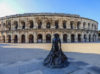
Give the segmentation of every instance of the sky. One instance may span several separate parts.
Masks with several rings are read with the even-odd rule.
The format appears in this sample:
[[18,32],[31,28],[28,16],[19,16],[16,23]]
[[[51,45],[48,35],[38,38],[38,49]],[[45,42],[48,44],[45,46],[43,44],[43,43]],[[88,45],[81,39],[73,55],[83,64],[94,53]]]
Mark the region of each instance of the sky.
[[[0,0],[0,17],[11,15],[16,14],[31,13],[38,13],[43,12],[41,13],[45,12],[60,13],[64,13],[73,14],[77,14],[83,17],[89,18],[98,21],[96,22],[100,23],[100,0]],[[99,23],[98,27],[99,31],[100,29],[100,25]]]

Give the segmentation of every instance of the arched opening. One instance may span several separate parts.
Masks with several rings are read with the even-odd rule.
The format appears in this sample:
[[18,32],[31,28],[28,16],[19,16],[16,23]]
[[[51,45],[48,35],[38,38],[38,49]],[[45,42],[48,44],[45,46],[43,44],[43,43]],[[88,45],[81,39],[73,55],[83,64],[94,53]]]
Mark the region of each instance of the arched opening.
[[14,25],[15,29],[18,29],[18,22],[16,21],[15,20]]
[[47,28],[49,29],[50,27],[50,22],[47,22],[46,27]]
[[59,37],[59,34],[57,33],[53,34],[56,35]]
[[88,29],[90,29],[90,23],[88,23]]
[[89,42],[91,42],[91,35],[89,35]]
[[42,35],[40,33],[37,37],[37,41],[38,43],[42,43]]
[[63,21],[63,28],[66,29],[66,21]]
[[51,43],[51,36],[52,35],[48,34],[46,36],[46,43]]
[[32,28],[34,27],[34,24],[32,20],[30,22],[29,20],[30,28]]
[[80,29],[80,24],[82,23],[78,22],[77,23],[77,29]]
[[83,24],[83,29],[85,29],[86,25],[85,21]]
[[8,43],[11,43],[11,36],[10,35],[6,36],[8,37]]
[[3,43],[5,43],[5,36],[3,36]]
[[71,36],[71,42],[75,42],[75,35],[73,33]]
[[84,42],[88,41],[87,40],[86,33],[84,36]]
[[42,24],[41,20],[38,24],[38,29],[41,29],[42,28]]
[[18,43],[18,36],[16,34],[14,37],[14,43]]
[[23,21],[21,22],[22,26],[22,29],[25,29],[25,22]]
[[21,43],[25,43],[25,35],[22,35],[21,38]]
[[59,28],[58,21],[55,21],[55,29],[58,29]]
[[81,42],[81,34],[78,34],[78,42]]
[[30,35],[29,36],[29,43],[33,43],[34,42],[34,38],[32,34]]
[[63,37],[63,42],[66,43],[67,43],[67,34],[64,34]]
[[74,25],[73,27],[74,22],[72,20],[70,23],[70,28],[73,29],[74,29]]

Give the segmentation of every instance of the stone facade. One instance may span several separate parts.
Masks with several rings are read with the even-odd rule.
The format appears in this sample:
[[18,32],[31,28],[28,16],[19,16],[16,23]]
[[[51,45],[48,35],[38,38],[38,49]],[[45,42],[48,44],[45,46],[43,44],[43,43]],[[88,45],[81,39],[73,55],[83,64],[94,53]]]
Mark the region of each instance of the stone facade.
[[48,43],[52,42],[52,39],[54,34],[58,34],[60,38],[63,43],[72,42],[94,42],[98,40],[98,22],[94,21],[94,20],[82,17],[81,17],[78,15],[65,14],[53,13],[34,13],[30,14],[23,14],[8,16],[0,18],[0,42],[3,43]]

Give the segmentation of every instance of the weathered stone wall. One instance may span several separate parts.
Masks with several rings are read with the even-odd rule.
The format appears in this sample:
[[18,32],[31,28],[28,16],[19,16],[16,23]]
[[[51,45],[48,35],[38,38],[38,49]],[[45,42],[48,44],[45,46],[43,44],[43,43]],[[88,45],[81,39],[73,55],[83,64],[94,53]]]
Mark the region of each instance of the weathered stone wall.
[[[45,43],[45,42],[49,43],[52,42],[53,35],[55,34],[59,34],[59,36],[62,42],[66,43],[69,42],[93,42],[98,40],[98,32],[97,34],[98,28],[98,23],[95,21],[90,19],[79,17],[81,16],[74,15],[70,16],[72,15],[56,14],[58,15],[54,14],[49,15],[51,14],[46,15],[48,14],[38,14],[34,15],[36,14],[32,15],[29,15],[31,16],[25,15],[21,16],[21,15],[19,16],[15,15],[17,16],[12,16],[0,19],[0,42],[3,43],[38,43],[36,42],[41,43]],[[50,27],[48,28],[47,29],[48,22]],[[58,28],[55,27],[59,26],[58,27]],[[56,24],[54,23],[57,22]],[[64,23],[65,21],[65,25]]]

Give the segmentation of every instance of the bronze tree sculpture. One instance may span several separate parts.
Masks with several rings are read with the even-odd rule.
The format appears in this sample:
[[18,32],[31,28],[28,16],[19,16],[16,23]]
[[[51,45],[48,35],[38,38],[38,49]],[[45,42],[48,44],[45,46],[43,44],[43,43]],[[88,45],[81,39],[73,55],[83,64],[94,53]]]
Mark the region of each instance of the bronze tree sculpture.
[[48,56],[45,58],[44,62],[44,66],[51,68],[61,68],[65,67],[69,65],[68,59],[64,54],[62,51],[61,46],[61,41],[58,35],[56,34],[55,34],[53,39],[52,42],[52,47],[50,52]]

